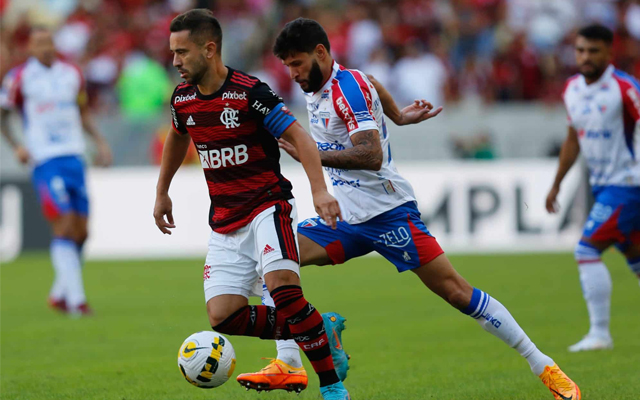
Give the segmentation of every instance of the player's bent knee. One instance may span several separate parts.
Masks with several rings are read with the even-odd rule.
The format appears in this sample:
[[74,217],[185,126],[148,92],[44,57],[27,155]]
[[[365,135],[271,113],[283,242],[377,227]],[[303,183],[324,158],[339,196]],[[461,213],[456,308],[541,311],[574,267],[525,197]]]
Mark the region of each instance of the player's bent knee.
[[576,246],[574,250],[574,257],[576,261],[579,265],[586,263],[591,263],[600,261],[601,257],[601,251],[597,249],[594,245],[583,240],[581,240]]
[[230,313],[225,310],[219,310],[212,308],[208,308],[208,315],[210,324],[213,329],[219,332],[224,333],[229,333],[224,328],[224,326],[227,326],[226,322],[234,317],[239,310],[233,313]]
[[88,238],[88,233],[86,230],[82,230],[78,232],[76,232],[75,237],[75,242],[80,245],[82,245]]
[[[212,298],[207,301],[207,312],[209,319],[210,325],[215,328],[224,325],[225,321],[231,319],[244,308],[248,304],[248,300],[246,297],[238,295],[220,295]],[[217,329],[219,332],[226,333]]]
[[73,218],[72,214],[62,214],[56,219],[51,221],[52,232],[55,237],[62,237],[72,239],[75,237],[75,234],[73,222]]
[[447,291],[445,300],[451,305],[456,308],[460,310],[465,308],[470,304],[473,289],[470,291],[458,285]]
[[281,260],[276,260],[266,265],[263,269],[264,277],[264,281],[267,287],[270,292],[279,287],[284,286],[300,286],[299,267],[298,263],[294,261],[286,259],[279,259]]

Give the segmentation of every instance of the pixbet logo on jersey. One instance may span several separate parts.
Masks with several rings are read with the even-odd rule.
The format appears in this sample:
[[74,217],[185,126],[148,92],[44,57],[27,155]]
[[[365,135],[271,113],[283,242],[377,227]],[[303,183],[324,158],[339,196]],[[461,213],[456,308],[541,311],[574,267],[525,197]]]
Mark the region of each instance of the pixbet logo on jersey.
[[240,94],[234,91],[235,92],[227,92],[223,93],[222,98],[222,100],[228,99],[235,100],[247,100],[247,94],[248,93],[244,92]]
[[190,101],[195,99],[196,98],[196,94],[194,92],[192,95],[188,95],[182,96],[180,95],[175,97],[174,104],[177,104],[181,102]]

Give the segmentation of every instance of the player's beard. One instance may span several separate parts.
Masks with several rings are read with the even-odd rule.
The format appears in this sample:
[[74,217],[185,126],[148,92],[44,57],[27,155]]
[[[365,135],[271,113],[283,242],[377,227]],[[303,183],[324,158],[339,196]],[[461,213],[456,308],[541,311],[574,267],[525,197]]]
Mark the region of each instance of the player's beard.
[[587,69],[582,66],[579,67],[580,72],[583,76],[589,80],[593,80],[594,81],[598,79],[604,72],[606,68],[606,66],[602,67],[596,65],[592,63],[587,64],[592,68]]
[[307,80],[308,84],[306,89],[303,89],[304,92],[310,93],[314,93],[320,90],[324,81],[324,78],[318,62],[314,59],[312,62],[312,66]]
[[194,63],[193,67],[188,70],[190,76],[185,79],[186,82],[192,85],[198,85],[202,80],[207,71],[207,66],[205,58],[201,56],[197,63]]

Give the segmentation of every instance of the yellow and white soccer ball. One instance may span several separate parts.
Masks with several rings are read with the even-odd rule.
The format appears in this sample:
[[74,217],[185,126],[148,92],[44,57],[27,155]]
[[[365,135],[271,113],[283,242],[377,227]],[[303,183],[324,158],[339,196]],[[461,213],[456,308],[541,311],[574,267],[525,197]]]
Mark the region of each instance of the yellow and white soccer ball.
[[225,383],[233,373],[236,364],[235,351],[229,340],[221,334],[211,331],[203,331],[192,334],[184,341],[179,350],[178,357],[178,365],[181,372],[185,379],[191,384],[200,388],[215,388]]

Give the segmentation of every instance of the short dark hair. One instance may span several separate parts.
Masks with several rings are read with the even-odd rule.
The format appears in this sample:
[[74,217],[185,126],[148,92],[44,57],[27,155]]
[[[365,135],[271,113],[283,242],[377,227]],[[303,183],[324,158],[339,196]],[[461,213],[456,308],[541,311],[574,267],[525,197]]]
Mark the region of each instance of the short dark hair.
[[273,47],[273,52],[279,59],[284,59],[294,54],[303,52],[311,54],[318,44],[322,44],[330,53],[330,45],[328,37],[321,25],[315,20],[304,18],[298,18],[287,23],[278,36]]
[[610,45],[613,41],[613,32],[608,28],[602,25],[598,24],[592,24],[581,28],[578,32],[578,36],[581,36],[589,40],[601,40]]
[[170,32],[177,32],[187,30],[190,32],[190,38],[196,43],[200,45],[204,44],[208,40],[212,40],[216,44],[218,54],[221,50],[222,38],[222,30],[218,21],[214,16],[213,12],[207,9],[193,9],[175,17],[171,22],[170,27]]

